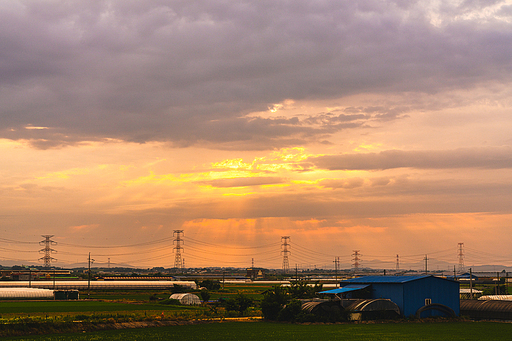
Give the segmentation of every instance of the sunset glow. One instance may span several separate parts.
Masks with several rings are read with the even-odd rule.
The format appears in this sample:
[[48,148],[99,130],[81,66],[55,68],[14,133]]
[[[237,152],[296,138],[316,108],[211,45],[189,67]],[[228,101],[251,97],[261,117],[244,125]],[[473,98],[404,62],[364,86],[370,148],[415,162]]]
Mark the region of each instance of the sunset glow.
[[360,250],[362,267],[394,268],[396,255],[402,255],[404,266],[422,269],[422,257],[429,253],[433,268],[449,269],[458,262],[457,243],[465,243],[467,265],[500,264],[512,267],[512,252],[508,246],[512,221],[512,12],[510,2],[432,1],[405,2],[395,1],[326,1],[321,6],[313,1],[237,2],[174,1],[167,5],[151,0],[142,2],[108,1],[99,4],[82,1],[29,2],[16,0],[0,4],[0,58],[0,191],[0,264],[39,264],[41,235],[54,235],[56,266],[84,263],[90,251],[99,266],[106,263],[144,267],[174,267],[173,230],[183,230],[186,267],[219,266],[282,268],[281,236],[290,236],[290,265],[333,268],[333,257],[340,257],[342,267],[351,268],[353,250]]

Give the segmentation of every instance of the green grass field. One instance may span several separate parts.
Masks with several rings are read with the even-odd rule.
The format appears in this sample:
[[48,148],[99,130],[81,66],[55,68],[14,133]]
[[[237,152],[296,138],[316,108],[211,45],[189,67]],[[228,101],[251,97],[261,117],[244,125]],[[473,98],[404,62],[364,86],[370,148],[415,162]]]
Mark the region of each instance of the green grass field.
[[200,307],[163,305],[155,303],[126,303],[114,302],[92,301],[42,301],[28,302],[24,301],[14,302],[0,302],[0,315],[19,314],[55,313],[97,312],[133,311],[157,310],[161,311],[174,310],[196,310],[205,309]]
[[230,322],[228,323],[216,323],[137,329],[114,330],[97,332],[8,338],[2,340],[53,340],[57,341],[104,340],[138,340],[142,341],[161,340],[242,340],[246,341],[279,340],[410,340],[510,340],[512,333],[512,324],[504,323],[478,322],[402,323],[356,324],[304,325],[283,324],[262,322]]
[[[165,340],[178,338],[184,340],[260,340],[264,339],[323,340],[472,340],[490,339],[495,340],[512,340],[512,324],[503,323],[451,322],[341,324],[319,324],[301,325],[260,322],[224,322],[151,328],[129,329],[79,333],[73,334],[59,334],[3,338],[1,340]],[[140,321],[158,321],[162,319],[180,321],[237,316],[225,311],[224,308],[179,306],[161,304],[149,300],[150,296],[166,299],[171,293],[164,291],[146,291],[112,290],[112,291],[91,291],[91,300],[67,301],[0,301],[0,321],[4,326],[0,335],[9,335],[37,333],[50,333],[85,329],[96,330],[85,325]],[[271,285],[229,284],[222,290],[211,292],[211,299],[232,297],[240,292],[256,301],[260,300],[264,291],[271,288]],[[257,306],[245,313],[252,316],[262,316]],[[76,325],[75,320],[85,323]],[[81,298],[87,297],[82,293]]]

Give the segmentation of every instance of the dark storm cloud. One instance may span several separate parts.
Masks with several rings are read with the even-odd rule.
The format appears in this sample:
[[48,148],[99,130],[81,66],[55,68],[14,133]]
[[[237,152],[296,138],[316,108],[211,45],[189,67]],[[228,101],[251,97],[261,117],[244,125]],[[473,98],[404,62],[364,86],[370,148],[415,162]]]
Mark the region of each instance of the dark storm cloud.
[[465,148],[453,150],[439,151],[411,151],[391,150],[378,153],[355,154],[329,155],[309,158],[308,160],[317,166],[318,168],[332,170],[378,170],[409,167],[423,169],[442,169],[465,168],[480,168],[489,169],[512,168],[512,148],[508,147],[501,148]]
[[[379,1],[167,1],[149,0],[143,2],[121,1],[56,1],[52,2],[20,1],[2,2],[0,9],[0,137],[15,139],[28,138],[41,148],[112,138],[138,142],[167,141],[182,146],[200,143],[238,145],[241,149],[277,147],[298,141],[305,142],[325,139],[325,135],[348,127],[334,123],[330,130],[282,121],[261,120],[257,123],[243,116],[287,99],[328,99],[361,93],[414,91],[434,93],[449,89],[467,88],[489,81],[509,82],[512,69],[512,25],[498,18],[510,18],[510,9],[506,6],[500,7],[496,18],[488,19],[483,25],[481,19],[451,20],[454,13],[466,14],[488,6],[490,2],[466,1],[460,6],[443,5],[436,17],[446,21],[435,27],[430,22],[431,13],[421,6],[429,2]],[[383,113],[382,119],[397,119],[406,113],[401,111]],[[23,129],[29,125],[53,128],[44,131]]]

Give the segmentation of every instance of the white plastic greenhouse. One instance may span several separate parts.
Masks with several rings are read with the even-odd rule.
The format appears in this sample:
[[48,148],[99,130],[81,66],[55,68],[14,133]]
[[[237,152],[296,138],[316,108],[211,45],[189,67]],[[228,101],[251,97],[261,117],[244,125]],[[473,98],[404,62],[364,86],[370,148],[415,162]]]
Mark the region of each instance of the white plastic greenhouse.
[[198,305],[202,304],[198,296],[194,294],[188,293],[179,293],[175,294],[171,294],[170,299],[174,299],[179,300],[180,303],[184,305]]
[[0,299],[54,299],[54,291],[47,289],[25,288],[21,288],[0,288]]
[[[196,289],[196,283],[192,281],[168,281],[164,280],[160,281],[118,281],[90,281],[90,289],[165,289],[171,288],[176,285]],[[84,280],[66,281],[56,281],[47,280],[43,281],[0,281],[0,288],[17,287],[26,287],[52,289],[60,290],[69,289],[83,290],[89,287],[88,281]]]

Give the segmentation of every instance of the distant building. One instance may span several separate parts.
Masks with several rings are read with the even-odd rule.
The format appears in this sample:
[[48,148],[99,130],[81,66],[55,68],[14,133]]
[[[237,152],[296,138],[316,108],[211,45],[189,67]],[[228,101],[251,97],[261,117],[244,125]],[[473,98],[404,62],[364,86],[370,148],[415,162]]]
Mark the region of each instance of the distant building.
[[246,276],[252,280],[260,279],[264,279],[265,277],[265,269],[259,268],[250,268],[246,269],[247,273]]

